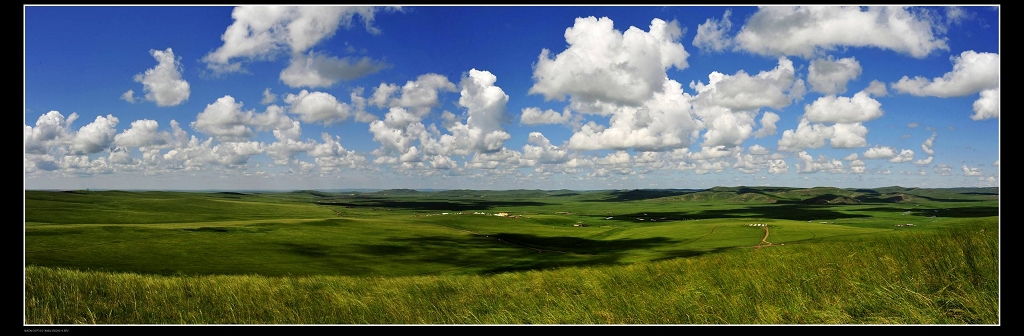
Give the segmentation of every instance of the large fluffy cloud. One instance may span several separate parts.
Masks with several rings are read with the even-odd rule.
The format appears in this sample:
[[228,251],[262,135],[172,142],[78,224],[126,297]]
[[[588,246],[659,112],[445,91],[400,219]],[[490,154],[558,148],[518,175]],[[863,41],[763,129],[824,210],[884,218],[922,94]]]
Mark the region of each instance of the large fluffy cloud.
[[825,140],[832,137],[835,132],[834,128],[820,124],[811,124],[806,118],[802,118],[796,130],[786,130],[778,142],[778,150],[794,152],[807,148],[819,148],[824,146]]
[[703,82],[691,83],[691,87],[699,93],[698,100],[695,104],[702,106],[718,106],[737,111],[769,107],[780,109],[790,104],[795,97],[794,94],[803,94],[803,81],[795,78],[795,69],[791,60],[784,57],[779,59],[776,67],[769,71],[761,71],[756,75],[752,76],[741,70],[734,75],[728,75],[717,72],[709,74],[709,82],[706,86]]
[[458,104],[467,109],[468,119],[466,123],[466,134],[477,151],[488,153],[500,150],[505,140],[511,139],[511,135],[503,129],[502,124],[506,119],[506,105],[509,98],[500,87],[494,85],[497,79],[494,75],[487,71],[481,71],[472,68],[467,75],[460,83],[462,90]]
[[727,9],[720,21],[709,18],[702,24],[698,25],[697,33],[691,43],[702,51],[707,52],[721,52],[728,48],[732,45],[732,40],[726,35],[733,25],[729,18],[732,11]]
[[571,116],[569,109],[565,109],[561,114],[556,111],[549,109],[542,112],[539,108],[533,107],[529,107],[521,109],[520,123],[526,125],[551,124],[565,124],[570,122]]
[[378,120],[374,121],[369,124],[369,130],[373,135],[373,139],[381,144],[382,148],[375,152],[379,155],[399,155],[407,153],[421,134],[426,131],[424,125],[420,122],[421,118],[407,111],[407,109],[399,107],[392,107],[385,116],[384,120]]
[[158,131],[159,123],[154,120],[143,119],[132,122],[130,128],[115,136],[114,140],[114,144],[118,146],[129,147],[158,147],[167,145],[171,143],[171,134],[165,131],[162,132]]
[[358,6],[239,6],[232,11],[232,17],[235,21],[228,27],[221,37],[224,44],[202,58],[211,69],[218,71],[239,71],[241,64],[232,61],[239,58],[248,59],[264,59],[271,58],[282,52],[301,54],[324,39],[333,36],[338,27],[342,25],[349,26],[356,15],[362,18],[369,32],[378,32],[372,25],[374,14],[381,8]]
[[855,79],[861,74],[862,70],[858,61],[853,57],[834,60],[831,56],[826,59],[817,59],[811,62],[808,72],[808,81],[812,90],[823,93],[827,95],[832,95],[845,92],[849,81]]
[[620,150],[631,148],[644,151],[651,151],[686,147],[695,139],[703,124],[695,119],[690,107],[690,96],[683,93],[681,84],[673,80],[665,81],[662,89],[640,107],[621,107],[612,116],[607,127],[590,122],[582,126],[580,130],[571,136],[568,144],[569,148],[583,150],[615,149]]
[[897,157],[896,149],[886,146],[876,146],[871,148],[870,148],[863,153],[864,158],[869,159],[891,159]]
[[70,126],[79,116],[73,112],[66,119],[59,111],[51,111],[40,116],[37,120],[34,127],[26,125],[24,129],[24,140],[25,152],[28,154],[45,154],[49,151],[51,146],[64,144],[72,138],[74,133]]
[[[420,76],[414,81],[410,80],[404,85],[400,87],[395,84],[381,84],[375,90],[372,96],[368,99],[367,103],[379,107],[402,107],[406,108],[419,117],[425,116],[431,109],[439,104],[439,91],[452,92],[457,91],[455,84],[449,81],[447,77],[437,74],[429,73]],[[395,93],[401,93],[397,97]]]
[[318,122],[328,125],[337,122],[345,121],[351,114],[351,107],[347,104],[339,102],[333,95],[323,92],[309,92],[305,89],[296,94],[288,94],[283,100],[290,105],[289,112],[298,114],[303,122],[315,123]]
[[882,82],[877,80],[873,80],[863,91],[875,97],[883,97],[888,94],[886,84]]
[[240,101],[236,103],[232,96],[223,96],[213,103],[209,104],[202,112],[198,114],[195,121],[191,123],[192,127],[200,132],[230,140],[239,140],[248,139],[253,133],[249,126],[253,117],[254,111],[247,111],[243,112],[241,109],[243,105]]
[[653,93],[662,90],[667,79],[665,71],[669,68],[685,69],[688,65],[686,59],[688,54],[678,40],[683,34],[676,21],[668,22],[658,19],[653,19],[647,32],[633,26],[623,32],[614,29],[612,19],[589,17],[576,19],[574,26],[566,29],[564,36],[569,45],[567,49],[551,58],[549,49],[543,49],[534,68],[534,84],[528,91],[532,94],[542,94],[547,99],[563,100],[567,94],[585,103],[606,102],[636,106],[650,98]]
[[[442,115],[445,127],[451,133],[443,135],[435,125],[423,125],[422,120],[438,102],[438,91],[452,91],[456,88],[445,76],[434,74],[423,75],[400,88],[393,84],[381,84],[367,102],[378,107],[392,106],[383,119],[371,122],[369,126],[375,141],[381,143],[381,147],[372,153],[378,157],[374,162],[384,164],[400,164],[409,168],[424,169],[434,168],[445,169],[454,168],[454,163],[447,155],[467,156],[476,153],[487,154],[505,150],[502,144],[512,136],[501,126],[509,120],[506,106],[509,98],[500,87],[496,86],[497,77],[487,71],[471,69],[459,83],[460,95],[458,105],[466,110],[466,121],[462,122],[461,118],[446,110]],[[395,96],[401,90],[401,96]]]
[[234,20],[221,37],[224,44],[201,59],[216,73],[242,72],[242,61],[273,59],[280,54],[287,53],[291,58],[290,65],[280,73],[281,81],[292,87],[329,87],[338,81],[358,78],[387,67],[384,62],[367,58],[339,58],[309,50],[324,40],[333,36],[340,26],[349,27],[356,16],[361,17],[367,31],[376,35],[380,31],[372,25],[376,11],[396,9],[391,7],[345,6],[240,6],[231,11]]
[[[416,82],[411,81],[401,88],[392,84],[381,84],[367,103],[381,107],[392,106],[383,119],[371,122],[369,126],[375,140],[382,146],[372,153],[378,157],[373,162],[380,164],[396,164],[398,169],[455,169],[455,162],[447,156],[454,155],[464,156],[473,155],[472,164],[467,160],[468,168],[493,168],[499,163],[491,159],[506,156],[495,153],[519,153],[504,148],[504,142],[512,137],[502,126],[510,120],[506,106],[509,98],[500,87],[496,86],[497,77],[487,71],[470,69],[459,83],[460,95],[458,105],[466,110],[463,118],[446,110],[441,116],[449,133],[444,135],[434,124],[425,125],[421,120],[438,101],[438,91],[455,89],[444,76],[434,74],[422,75]],[[402,95],[394,97],[400,89]]]
[[245,165],[253,155],[259,154],[264,152],[265,148],[263,144],[258,142],[251,141],[247,142],[227,142],[221,143],[213,147],[211,151],[210,162],[229,167]]
[[190,124],[197,131],[217,137],[221,141],[237,142],[248,140],[254,133],[252,126],[261,131],[271,131],[277,129],[291,129],[294,125],[291,119],[286,116],[283,108],[271,104],[264,113],[257,113],[253,110],[243,111],[241,102],[236,102],[232,96],[227,95],[208,105],[202,112],[197,115],[196,120]]
[[778,114],[771,112],[764,112],[761,119],[761,127],[754,135],[755,137],[760,138],[777,134],[777,128],[776,123],[780,120],[780,116]]
[[824,96],[817,99],[811,104],[805,106],[805,112],[804,116],[811,122],[827,123],[849,123],[869,121],[881,117],[883,113],[880,102],[870,97],[868,93],[862,91],[855,94],[852,98],[848,97]]
[[280,79],[287,85],[294,88],[301,87],[329,87],[341,80],[349,80],[365,76],[379,71],[388,67],[389,65],[381,61],[374,60],[368,57],[356,58],[349,57],[341,58],[329,56],[319,53],[311,52],[307,55],[300,54],[293,57],[288,67],[281,72]]
[[293,127],[285,130],[275,129],[273,133],[277,141],[266,146],[266,154],[273,159],[275,164],[284,165],[292,162],[296,155],[300,153],[309,151],[314,148],[315,143],[311,141],[300,141],[301,130],[299,122],[292,120]]
[[76,132],[71,144],[72,153],[78,155],[97,153],[109,148],[113,142],[116,134],[116,126],[120,119],[108,114],[106,117],[102,116],[97,116],[95,120],[91,123],[82,127]]
[[1000,88],[985,90],[980,92],[980,98],[974,102],[973,107],[974,114],[970,115],[972,120],[982,120],[995,118],[999,118],[1000,102]]
[[[717,72],[710,73],[708,85],[701,82],[693,82],[689,85],[698,93],[692,100],[693,110],[707,129],[702,146],[707,147],[725,146],[729,147],[738,146],[752,135],[756,116],[761,108],[768,107],[779,109],[789,105],[794,99],[804,94],[804,82],[796,77],[792,61],[784,57],[778,59],[778,65],[770,71],[762,71],[752,76],[741,70],[734,75],[728,75]],[[760,135],[774,134],[774,116],[766,115],[762,121],[768,121]]]
[[[158,61],[158,65],[140,74],[135,75],[134,80],[143,84],[145,100],[155,102],[159,107],[179,105],[190,97],[190,84],[181,77],[181,67],[180,60],[176,58],[170,47],[163,51],[151,49],[150,54]],[[121,98],[127,101],[135,102],[130,89]]]
[[804,117],[799,124],[796,130],[786,130],[778,142],[778,150],[783,151],[795,152],[808,148],[819,148],[824,146],[825,140],[828,140],[832,148],[852,148],[863,147],[867,145],[866,136],[869,130],[860,123],[841,123],[828,126],[821,124],[812,124]]
[[937,24],[924,9],[895,7],[823,6],[764,6],[749,18],[734,40],[737,49],[764,55],[798,55],[808,59],[844,47],[872,47],[892,50],[918,58],[922,58],[937,50],[949,50],[946,39],[937,36]]
[[346,149],[340,144],[340,137],[336,136],[332,138],[328,133],[322,133],[321,136],[323,143],[315,145],[308,153],[310,156],[314,157],[317,164],[324,171],[336,171],[345,168],[356,168],[362,166],[367,161],[365,157],[356,153],[355,151]]
[[867,146],[866,136],[869,130],[859,122],[857,123],[840,123],[832,126],[833,130],[832,136],[828,139],[832,148],[855,148]]
[[838,173],[843,172],[843,164],[840,160],[827,158],[823,155],[821,155],[816,159],[806,152],[802,151],[796,154],[800,162],[796,164],[797,172],[800,173],[813,173],[821,171],[827,172]]
[[539,132],[531,132],[528,137],[528,144],[523,146],[522,155],[522,159],[531,161],[527,165],[531,166],[537,163],[545,164],[560,163],[566,162],[568,158],[568,150],[564,148],[552,145],[548,139]]
[[930,80],[924,77],[917,76],[912,79],[907,76],[902,77],[898,82],[892,83],[891,87],[901,93],[906,93],[918,96],[952,97],[969,95],[985,90],[998,88],[999,83],[1000,65],[999,55],[994,53],[978,53],[972,50],[962,52],[959,56],[952,56],[953,70],[945,74],[941,77],[937,77]]

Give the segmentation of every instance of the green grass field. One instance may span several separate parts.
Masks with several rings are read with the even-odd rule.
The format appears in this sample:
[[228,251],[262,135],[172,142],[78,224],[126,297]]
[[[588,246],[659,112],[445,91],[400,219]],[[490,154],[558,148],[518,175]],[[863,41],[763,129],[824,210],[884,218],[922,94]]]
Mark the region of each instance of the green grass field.
[[997,324],[999,320],[999,201],[997,188],[922,189],[894,187],[871,189],[736,187],[692,190],[576,191],[567,190],[326,192],[322,191],[271,192],[25,191],[26,324]]

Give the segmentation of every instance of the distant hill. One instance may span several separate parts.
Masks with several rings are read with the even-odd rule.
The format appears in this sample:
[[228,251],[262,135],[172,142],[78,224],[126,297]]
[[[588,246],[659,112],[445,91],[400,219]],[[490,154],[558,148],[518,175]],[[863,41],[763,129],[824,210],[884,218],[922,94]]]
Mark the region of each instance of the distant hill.
[[974,200],[998,197],[998,188],[962,188],[932,189],[893,187],[885,187],[872,189],[854,188],[818,187],[810,188],[769,187],[717,187],[685,194],[652,199],[658,201],[716,202],[759,203],[835,204],[886,203],[898,203],[913,202],[920,199],[935,200]]
[[383,195],[414,195],[419,194],[422,192],[417,190],[411,189],[389,189],[385,190],[374,192],[374,194]]

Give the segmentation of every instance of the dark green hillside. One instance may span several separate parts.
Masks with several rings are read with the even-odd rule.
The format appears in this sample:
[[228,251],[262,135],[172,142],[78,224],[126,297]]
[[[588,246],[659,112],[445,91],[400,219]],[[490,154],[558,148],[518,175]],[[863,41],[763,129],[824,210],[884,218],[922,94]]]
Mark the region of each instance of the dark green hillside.
[[619,191],[606,191],[609,197],[599,200],[595,200],[593,201],[608,202],[618,202],[644,200],[662,198],[688,194],[695,192],[691,190],[665,189],[633,189],[635,190]]
[[599,265],[615,265],[723,253],[751,248],[764,239],[766,229],[753,223],[768,224],[773,229],[767,241],[776,244],[821,244],[910,231],[926,231],[955,226],[979,219],[999,221],[998,189],[920,189],[893,187],[870,189],[753,187],[715,187],[707,190],[653,189],[577,191],[567,190],[463,190],[297,191],[291,192],[25,191],[25,261],[34,265],[163,274],[338,274],[359,276],[437,274],[474,274]]
[[140,192],[108,191],[57,192],[26,190],[25,195],[25,223],[99,224],[143,224],[193,222],[217,220],[243,220],[289,218],[318,218],[329,212],[325,209],[318,210],[310,197],[280,196],[270,196],[262,194],[173,192],[151,191]]
[[662,201],[707,202],[771,203],[812,204],[855,204],[888,203],[953,202],[970,202],[990,200],[998,200],[998,188],[965,188],[929,189],[894,187],[886,187],[874,189],[852,188],[848,189],[829,187],[799,188],[773,187],[742,187],[716,187],[704,190],[666,196],[656,199]]

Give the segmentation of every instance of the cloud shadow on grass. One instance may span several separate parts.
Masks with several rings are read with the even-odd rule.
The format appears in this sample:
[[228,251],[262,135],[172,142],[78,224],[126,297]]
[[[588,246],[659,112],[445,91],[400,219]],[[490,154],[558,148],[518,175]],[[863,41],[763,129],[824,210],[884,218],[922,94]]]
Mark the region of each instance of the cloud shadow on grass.
[[572,267],[620,264],[620,259],[634,250],[642,250],[677,243],[670,239],[661,237],[638,239],[596,240],[574,237],[549,237],[526,234],[497,234],[456,237],[448,236],[427,236],[391,239],[388,244],[364,244],[359,246],[359,252],[371,254],[390,259],[399,258],[428,263],[445,264],[461,268],[479,269],[486,274],[492,273]]
[[[652,219],[656,222],[709,219],[735,218],[742,219],[758,219],[765,218],[795,220],[824,220],[848,218],[860,218],[871,217],[867,215],[845,213],[835,210],[836,205],[781,204],[773,204],[771,205],[759,205],[736,209],[723,209],[701,210],[668,212],[648,211],[613,215],[611,219],[605,219],[607,215],[590,215],[602,221],[613,221],[635,223],[649,223]],[[645,221],[640,221],[641,217]]]

